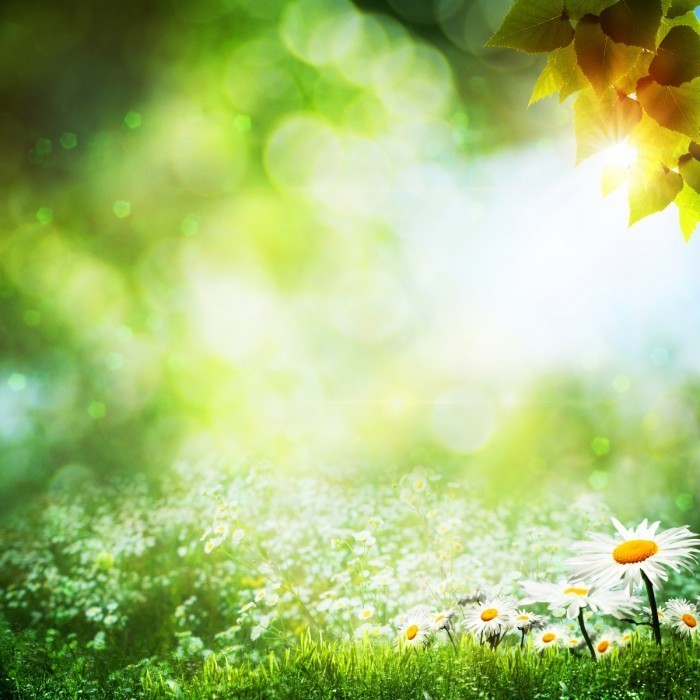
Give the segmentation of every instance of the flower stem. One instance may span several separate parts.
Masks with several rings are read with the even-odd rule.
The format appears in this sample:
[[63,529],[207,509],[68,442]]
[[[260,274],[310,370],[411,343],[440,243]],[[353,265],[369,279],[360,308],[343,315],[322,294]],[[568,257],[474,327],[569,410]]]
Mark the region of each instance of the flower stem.
[[579,608],[578,619],[579,624],[582,634],[590,652],[593,660],[595,663],[597,660],[594,648],[587,630],[585,624],[583,613],[583,608]]
[[652,583],[644,571],[642,569],[641,575],[645,583],[648,598],[650,605],[652,626],[655,640],[658,645],[661,645],[661,633],[657,607]]
[[450,632],[449,628],[445,627],[445,630],[451,642],[454,649],[456,655],[459,655],[458,649],[454,639],[451,633]]

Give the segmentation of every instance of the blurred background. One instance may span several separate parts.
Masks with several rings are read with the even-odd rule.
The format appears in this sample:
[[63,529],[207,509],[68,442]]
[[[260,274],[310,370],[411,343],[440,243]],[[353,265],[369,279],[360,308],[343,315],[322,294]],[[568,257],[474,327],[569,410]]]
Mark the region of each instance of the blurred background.
[[570,104],[547,100],[528,108],[529,94],[545,59],[482,47],[508,10],[509,0],[283,0],[9,1],[0,10],[0,511],[54,490],[137,474],[157,480],[177,461],[218,457],[233,464],[262,459],[287,472],[313,472],[368,481],[421,465],[462,479],[486,500],[595,490],[629,514],[662,497],[680,520],[693,521],[700,466],[698,392],[700,287],[698,242],[684,243],[673,208],[628,230],[625,192],[601,198],[599,162],[575,167]]

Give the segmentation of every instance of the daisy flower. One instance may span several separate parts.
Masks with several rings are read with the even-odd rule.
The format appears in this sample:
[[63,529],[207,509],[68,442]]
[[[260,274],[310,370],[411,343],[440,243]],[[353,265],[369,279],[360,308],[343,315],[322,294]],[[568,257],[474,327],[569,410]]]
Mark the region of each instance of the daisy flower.
[[571,649],[576,649],[580,647],[583,643],[583,639],[575,634],[568,634],[564,640],[563,645]]
[[475,608],[467,612],[465,616],[465,626],[475,634],[487,639],[499,636],[510,628],[515,611],[516,601],[510,597],[495,597],[481,603]]
[[545,618],[544,616],[535,614],[525,610],[520,609],[520,610],[515,611],[513,619],[513,627],[524,634],[528,632],[533,628],[537,628],[544,622]]
[[646,519],[636,528],[626,528],[613,517],[612,522],[617,532],[614,537],[598,533],[590,534],[591,540],[576,542],[571,547],[581,555],[568,560],[575,577],[612,585],[622,580],[630,593],[641,585],[643,579],[648,579],[654,587],[661,588],[661,582],[667,580],[667,567],[679,573],[681,567],[689,568],[696,559],[700,539],[685,526],[669,529],[657,534],[658,521],[649,525]]
[[433,617],[429,610],[424,606],[418,606],[409,611],[403,619],[397,635],[396,646],[400,649],[412,647],[416,648],[421,647],[426,647],[430,642],[433,629]]
[[544,651],[545,649],[558,647],[563,643],[565,636],[559,627],[552,626],[544,628],[533,635],[533,642],[537,651]]
[[605,656],[610,653],[617,642],[619,637],[615,630],[609,629],[605,631],[605,632],[598,636],[594,644],[594,648],[597,656]]
[[576,542],[571,547],[581,554],[567,561],[577,578],[591,579],[593,583],[610,586],[622,580],[630,594],[644,581],[649,600],[655,641],[661,643],[660,625],[656,612],[654,588],[661,588],[661,582],[668,580],[667,567],[679,573],[682,566],[689,569],[691,563],[695,562],[700,540],[687,526],[672,528],[657,534],[658,520],[650,525],[646,519],[636,528],[625,528],[616,518],[611,519],[617,532],[615,537],[595,533],[591,535],[591,541]]
[[700,618],[696,605],[693,604],[683,599],[673,599],[668,601],[665,607],[666,616],[665,623],[672,631],[681,636],[686,636],[690,638],[696,638],[698,634],[698,622]]
[[602,587],[593,587],[581,581],[574,581],[562,580],[557,583],[524,581],[522,585],[527,595],[524,603],[531,603],[540,602],[547,603],[550,610],[564,609],[569,620],[577,618],[581,609],[587,607],[594,611],[619,617],[631,614],[636,606],[636,601],[624,591],[615,591]]
[[468,604],[477,603],[481,603],[485,601],[488,597],[486,592],[479,588],[471,593],[464,596],[458,601],[459,605],[464,606]]
[[358,613],[358,618],[362,620],[367,620],[373,617],[375,610],[374,606],[368,605],[360,609]]
[[433,630],[436,632],[443,629],[448,630],[451,628],[451,619],[457,614],[453,607],[435,613],[433,617]]
[[632,639],[634,632],[630,630],[627,630],[623,633],[622,633],[618,641],[620,646],[628,646]]

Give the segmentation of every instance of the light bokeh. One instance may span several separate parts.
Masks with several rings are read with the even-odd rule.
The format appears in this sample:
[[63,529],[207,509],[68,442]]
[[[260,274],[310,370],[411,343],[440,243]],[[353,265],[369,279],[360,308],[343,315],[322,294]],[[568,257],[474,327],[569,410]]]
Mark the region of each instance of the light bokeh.
[[[71,64],[71,46],[85,47],[87,29],[77,23],[44,44],[51,30],[16,7],[18,29],[8,28],[8,47],[28,26],[40,35],[35,57],[12,75],[15,103],[2,117],[4,229],[0,247],[3,353],[0,359],[0,434],[5,460],[2,482],[7,501],[77,467],[95,475],[163,470],[182,459],[270,460],[282,471],[322,469],[373,479],[388,464],[408,470],[423,463],[519,494],[534,489],[590,488],[642,501],[653,488],[677,498],[686,511],[697,481],[698,456],[690,441],[697,426],[693,395],[700,347],[693,316],[699,292],[697,242],[684,243],[671,210],[628,228],[624,190],[603,198],[599,183],[604,161],[589,161],[574,169],[570,106],[546,102],[525,110],[536,60],[482,48],[503,14],[504,3],[434,2],[429,17],[421,3],[388,3],[398,17],[339,1],[302,0],[292,3],[195,3],[156,18],[149,50],[134,21],[123,21],[138,48],[111,57],[124,76],[139,72],[140,89],[82,99],[89,69]],[[70,105],[41,119],[18,98],[44,79],[47,60],[66,60],[75,78],[52,103]],[[436,40],[420,32],[427,23],[440,29]]]

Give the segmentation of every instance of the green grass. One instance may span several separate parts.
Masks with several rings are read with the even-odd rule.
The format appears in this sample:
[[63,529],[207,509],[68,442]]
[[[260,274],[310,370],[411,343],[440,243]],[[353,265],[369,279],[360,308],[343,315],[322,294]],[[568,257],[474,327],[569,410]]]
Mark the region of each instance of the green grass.
[[599,700],[603,699],[696,700],[700,695],[700,658],[697,645],[667,639],[660,650],[648,641],[638,641],[594,665],[585,655],[575,655],[566,650],[542,655],[520,651],[495,652],[465,639],[457,655],[450,647],[400,654],[387,645],[376,647],[303,640],[296,647],[271,655],[259,663],[232,664],[213,658],[169,664],[146,661],[119,669],[109,668],[117,659],[98,655],[72,654],[66,649],[49,653],[26,639],[5,634],[0,645],[0,659],[3,671],[0,681],[0,696],[11,698],[143,697],[148,698],[303,698],[334,699],[452,698],[506,700],[546,698]]

